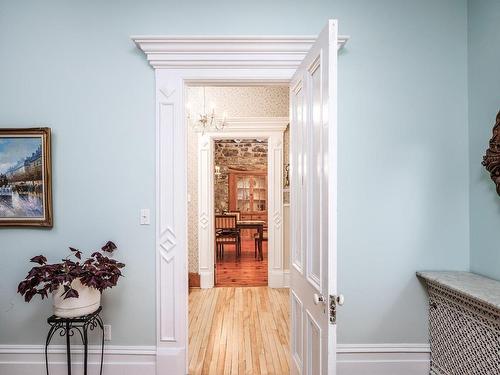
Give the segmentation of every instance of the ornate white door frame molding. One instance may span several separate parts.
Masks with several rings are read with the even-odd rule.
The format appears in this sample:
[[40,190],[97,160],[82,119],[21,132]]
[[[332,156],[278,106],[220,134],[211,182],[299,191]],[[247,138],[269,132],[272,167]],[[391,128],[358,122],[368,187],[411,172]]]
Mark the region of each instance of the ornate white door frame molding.
[[289,122],[289,118],[240,118],[236,119],[228,119],[227,124],[223,131],[198,133],[198,236],[199,270],[202,289],[214,287],[214,182],[213,178],[214,162],[214,141],[220,139],[250,139],[254,138],[267,139],[268,143],[268,272],[269,286],[275,288],[286,287],[286,280],[284,280],[283,257],[283,199],[282,195],[283,181],[283,134]]
[[[231,36],[227,37],[217,36],[202,37],[196,36],[132,36],[132,41],[146,54],[147,59],[155,70],[156,91],[156,294],[157,298],[156,309],[157,355],[156,371],[158,375],[163,374],[181,375],[187,373],[188,296],[187,239],[187,171],[186,154],[187,150],[184,102],[185,87],[188,82],[230,82],[271,84],[278,82],[288,84],[293,74],[314,41],[316,37],[290,36]],[[346,42],[348,38],[344,37],[340,39],[339,48]]]

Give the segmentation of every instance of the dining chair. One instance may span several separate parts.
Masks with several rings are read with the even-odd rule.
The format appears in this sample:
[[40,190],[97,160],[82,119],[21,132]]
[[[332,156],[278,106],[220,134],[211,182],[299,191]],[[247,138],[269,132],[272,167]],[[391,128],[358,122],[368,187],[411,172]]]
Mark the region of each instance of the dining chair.
[[224,255],[224,245],[231,244],[235,244],[235,260],[237,260],[241,254],[241,243],[240,232],[237,226],[237,215],[226,215],[215,215],[215,237],[217,256],[218,259],[223,259]]
[[225,215],[234,215],[236,216],[236,220],[239,221],[240,221],[240,211],[235,210],[233,211],[227,211],[222,214]]
[[[254,234],[255,256],[256,259],[257,257],[257,253],[259,246],[258,248],[258,243],[260,239],[259,233],[258,232]],[[263,236],[262,241],[268,241],[268,229],[269,228],[265,227],[263,229]],[[263,259],[263,255],[262,254],[258,254],[260,255],[259,259]],[[262,245],[260,248],[262,249]]]

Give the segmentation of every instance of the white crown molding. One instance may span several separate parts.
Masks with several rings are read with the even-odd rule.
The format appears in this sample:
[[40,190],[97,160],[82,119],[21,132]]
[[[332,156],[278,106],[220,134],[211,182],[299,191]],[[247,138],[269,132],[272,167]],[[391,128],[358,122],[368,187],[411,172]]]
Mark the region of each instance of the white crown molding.
[[261,134],[271,132],[284,132],[286,129],[290,121],[288,117],[240,117],[236,118],[226,118],[224,129],[217,131],[207,131],[204,133],[213,136],[219,135],[223,138],[225,133],[231,132],[230,136],[234,136],[233,132],[237,131],[242,132],[249,132],[249,138],[255,137],[257,133]]
[[[153,68],[215,68],[236,67],[245,68],[257,66],[263,68],[297,68],[304,57],[316,39],[316,36],[173,36],[137,35],[130,37],[134,42],[146,55],[149,62]],[[339,49],[343,47],[349,38],[348,36],[339,36]]]

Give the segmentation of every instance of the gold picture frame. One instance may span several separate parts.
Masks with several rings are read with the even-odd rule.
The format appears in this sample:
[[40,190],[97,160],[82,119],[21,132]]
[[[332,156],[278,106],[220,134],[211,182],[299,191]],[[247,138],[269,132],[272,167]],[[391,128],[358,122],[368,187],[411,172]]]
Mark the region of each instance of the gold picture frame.
[[53,224],[52,199],[51,136],[51,129],[46,127],[39,128],[0,128],[0,227],[46,227],[51,228]]

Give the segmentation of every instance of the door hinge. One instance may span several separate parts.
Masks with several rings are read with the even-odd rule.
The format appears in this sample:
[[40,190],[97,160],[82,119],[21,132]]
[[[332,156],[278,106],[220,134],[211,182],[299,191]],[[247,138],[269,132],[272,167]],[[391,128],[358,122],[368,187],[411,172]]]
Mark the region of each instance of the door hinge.
[[329,321],[332,325],[336,324],[337,314],[337,309],[336,311],[337,303],[337,297],[334,295],[329,295]]

